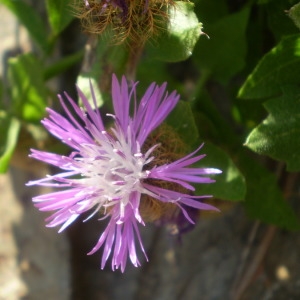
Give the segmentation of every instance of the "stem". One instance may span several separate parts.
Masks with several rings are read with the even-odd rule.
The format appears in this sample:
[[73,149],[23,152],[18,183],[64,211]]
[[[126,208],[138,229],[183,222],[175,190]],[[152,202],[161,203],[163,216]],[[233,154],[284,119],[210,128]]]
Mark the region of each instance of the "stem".
[[249,285],[253,279],[254,276],[256,271],[257,271],[259,266],[262,262],[269,248],[277,229],[275,226],[269,226],[266,231],[266,232],[258,249],[253,259],[249,264],[244,274],[240,279],[236,285],[237,287],[235,291],[233,292],[231,300],[240,300]]
[[129,53],[128,61],[126,67],[126,71],[125,69],[126,76],[129,81],[135,81],[137,67],[144,49],[144,44],[139,43],[135,42],[133,45],[129,45],[130,48]]

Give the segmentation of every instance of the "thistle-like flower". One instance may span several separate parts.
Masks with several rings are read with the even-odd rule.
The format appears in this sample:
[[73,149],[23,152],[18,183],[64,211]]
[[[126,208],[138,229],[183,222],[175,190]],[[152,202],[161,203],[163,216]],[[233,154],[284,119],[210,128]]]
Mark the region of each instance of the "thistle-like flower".
[[143,44],[147,39],[164,27],[164,23],[168,22],[168,15],[167,10],[170,5],[174,5],[174,0],[83,0],[76,0],[74,6],[75,14],[81,21],[84,29],[88,32],[98,34],[103,33],[109,25],[114,32],[115,42],[119,43],[124,41],[128,38],[133,41],[139,44]]
[[[100,213],[101,219],[107,219],[107,226],[89,255],[103,247],[101,266],[103,270],[110,255],[113,270],[120,268],[123,273],[128,256],[135,267],[140,265],[136,249],[137,244],[147,259],[138,227],[148,221],[171,220],[174,214],[179,211],[189,222],[194,223],[189,213],[191,210],[218,210],[201,200],[210,196],[194,196],[192,183],[203,184],[214,182],[208,175],[220,173],[219,169],[190,167],[206,155],[196,155],[201,146],[193,152],[181,158],[167,151],[175,152],[174,143],[170,144],[167,137],[172,137],[170,129],[161,124],[179,101],[179,95],[174,91],[170,94],[166,93],[166,84],[159,86],[152,82],[138,104],[136,98],[136,82],[129,88],[125,78],[120,83],[113,74],[112,83],[112,97],[114,113],[109,115],[114,124],[106,129],[99,111],[91,106],[82,91],[78,88],[78,94],[85,108],[81,108],[65,93],[66,103],[60,95],[59,98],[67,116],[63,116],[48,107],[49,117],[41,121],[48,131],[74,150],[67,156],[32,149],[31,157],[60,168],[63,172],[35,181],[29,182],[28,185],[47,185],[61,190],[32,198],[35,205],[40,211],[55,211],[55,213],[46,219],[49,227],[61,226],[60,233],[82,214],[90,210],[90,216]],[[94,105],[96,109],[96,99],[93,95]],[[166,133],[161,135],[159,127]],[[74,114],[70,111],[69,106],[73,108]]]

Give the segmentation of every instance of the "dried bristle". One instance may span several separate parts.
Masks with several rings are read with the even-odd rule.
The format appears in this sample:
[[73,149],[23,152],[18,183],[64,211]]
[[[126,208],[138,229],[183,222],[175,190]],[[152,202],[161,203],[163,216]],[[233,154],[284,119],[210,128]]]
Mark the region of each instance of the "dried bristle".
[[[161,126],[149,136],[143,147],[143,152],[147,151],[151,147],[156,144],[160,144],[152,153],[154,160],[146,166],[146,169],[172,162],[182,157],[187,151],[186,146],[175,131],[168,125],[165,124]],[[152,222],[161,219],[170,220],[178,213],[179,209],[175,204],[169,203],[165,203],[147,195],[143,195],[141,199],[140,208],[140,214],[145,222]],[[177,183],[160,180],[150,179],[146,179],[145,182],[158,187],[188,194],[190,192]]]
[[161,165],[172,162],[180,158],[185,155],[188,151],[186,144],[182,140],[179,135],[175,132],[173,128],[167,124],[163,124],[150,135],[145,142],[143,146],[143,152],[145,152],[151,147],[156,144],[159,144],[152,153],[154,159],[148,166],[149,169],[156,165],[158,166]]
[[108,2],[99,0],[89,0],[89,6],[86,7],[83,0],[76,0],[73,6],[75,15],[77,17],[81,20],[83,28],[87,32],[97,34],[102,34],[109,25],[115,34],[114,41],[116,43],[121,43],[128,39],[132,43],[142,44],[150,38],[160,32],[165,27],[164,25],[168,19],[168,15],[167,10],[169,5],[175,5],[175,1],[171,0],[148,0],[148,5],[146,0],[124,0],[125,6],[129,9],[125,14],[119,6],[113,4],[113,1]]
[[[145,222],[153,222],[162,219],[166,221],[171,219],[175,217],[175,215],[180,211],[177,205],[170,202],[166,203],[158,200],[148,195],[143,194],[141,198],[140,206],[139,207],[140,213],[142,217]],[[145,182],[158,187],[175,191],[183,193],[189,193],[189,191],[178,184],[170,182],[163,181],[161,180],[147,179]]]
[[153,198],[149,196],[143,194],[141,198],[139,209],[141,216],[145,223],[146,222],[153,222],[161,219],[168,220],[172,219],[172,216],[176,214],[179,209],[177,206],[171,203],[164,203]]

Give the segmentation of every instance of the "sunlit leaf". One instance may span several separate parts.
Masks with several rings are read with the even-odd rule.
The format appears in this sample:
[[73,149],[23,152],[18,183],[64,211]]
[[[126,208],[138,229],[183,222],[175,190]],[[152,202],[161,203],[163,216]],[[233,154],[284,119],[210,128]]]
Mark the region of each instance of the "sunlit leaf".
[[248,77],[246,81],[239,91],[239,97],[243,99],[260,99],[274,96],[278,96],[282,93],[281,88],[286,85],[299,85],[300,69],[300,38],[298,34],[284,38],[281,42],[262,58],[252,73]]
[[265,103],[265,106],[270,115],[258,126],[251,132],[247,139],[246,144],[248,147],[257,153],[270,156],[275,159],[283,161],[287,163],[287,169],[290,171],[300,171],[300,138],[299,140],[300,132],[300,90],[296,93],[291,93],[291,89],[287,89],[282,97],[270,100]]
[[5,115],[0,110],[0,126],[1,130],[0,139],[0,173],[4,173],[8,170],[9,163],[17,144],[19,132],[20,130],[20,122],[15,118],[11,118],[6,115]]
[[300,28],[300,3],[297,3],[297,4],[290,8],[290,11],[289,9],[288,14],[298,28],[299,30]]
[[169,22],[166,29],[162,29],[161,34],[148,44],[146,53],[149,57],[169,62],[175,62],[184,60],[191,56],[195,45],[201,34],[202,24],[198,20],[196,15],[194,12],[194,7],[193,3],[180,1],[176,1],[176,5],[170,5],[169,10]]

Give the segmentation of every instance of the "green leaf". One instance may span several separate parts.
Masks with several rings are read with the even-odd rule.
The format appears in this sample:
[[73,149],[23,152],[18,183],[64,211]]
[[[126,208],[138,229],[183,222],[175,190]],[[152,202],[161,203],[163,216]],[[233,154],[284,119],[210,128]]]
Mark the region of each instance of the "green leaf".
[[297,93],[292,93],[291,90],[286,90],[283,96],[267,101],[264,105],[269,113],[269,116],[258,126],[251,132],[246,141],[246,145],[252,150],[260,154],[267,155],[273,158],[287,163],[287,169],[290,171],[300,171],[300,138],[299,140],[300,132],[300,92],[298,89]]
[[296,25],[299,30],[300,28],[300,3],[297,4],[290,8],[290,10],[288,12],[289,17],[293,20],[294,24]]
[[205,24],[216,22],[218,20],[229,14],[226,0],[212,0],[208,1],[204,0],[194,0],[195,6],[195,12],[201,21]]
[[[161,84],[164,82],[168,82],[168,86],[167,88],[170,92],[174,86],[174,84],[172,87],[172,79],[174,82],[174,78],[167,68],[167,66],[165,62],[158,60],[147,59],[146,57],[143,57],[140,61],[137,67],[137,73],[136,78],[141,79],[143,79],[139,82],[138,87],[141,91],[145,91],[149,85],[153,82],[156,82],[157,84]],[[178,90],[178,86],[177,81],[175,85]]]
[[299,32],[298,30],[287,16],[287,10],[293,5],[300,1],[298,0],[274,0],[266,5],[265,4],[265,9],[267,13],[268,21],[269,26],[271,30],[277,41],[281,40],[285,36],[295,34]]
[[195,5],[189,2],[177,1],[176,0],[175,5],[169,5],[169,21],[166,29],[162,29],[161,34],[148,44],[146,49],[146,53],[149,57],[169,62],[176,62],[185,60],[190,56],[191,56],[195,45],[201,34],[202,24],[198,20],[196,15],[193,10]]
[[20,122],[15,118],[10,118],[2,112],[0,110],[0,126],[2,133],[0,136],[0,173],[4,173],[8,170],[9,163],[17,144],[20,128]]
[[275,0],[257,0],[257,3],[260,4],[265,4],[273,1]]
[[297,218],[294,212],[288,203],[284,198],[281,191],[278,187],[276,177],[243,152],[239,158],[239,166],[246,179],[247,185],[246,201],[244,203],[247,213],[251,218],[260,220],[266,223],[276,225],[291,230],[295,230],[300,228],[299,220]]
[[246,27],[248,23],[249,9],[245,8],[237,13],[229,15],[220,19],[220,20],[211,25],[207,24],[205,26],[205,31],[210,37],[210,39],[200,39],[195,48],[194,54],[192,58],[194,59],[195,63],[200,69],[205,70],[210,73],[213,77],[222,82],[226,82],[239,71],[243,69],[247,52]]
[[2,77],[0,77],[0,111],[3,110],[5,110],[6,106],[4,94],[4,83]]
[[48,47],[47,36],[47,31],[43,22],[38,13],[30,6],[22,0],[0,0],[0,2],[8,8],[18,19],[26,28],[31,36],[44,52],[47,52]]
[[232,161],[230,157],[224,151],[213,145],[209,143],[205,143],[200,153],[206,153],[207,156],[195,165],[198,167],[216,168],[221,170],[222,174],[215,175],[214,178],[217,182],[210,184],[204,184],[196,186],[196,193],[201,195],[206,194],[211,194],[216,198],[224,200],[237,201],[241,201],[245,199],[246,191],[246,187],[245,180],[243,176],[239,170]]
[[41,62],[35,58],[31,53],[18,56],[18,57],[9,59],[8,77],[10,83],[12,102],[12,113],[20,119],[31,122],[38,122],[44,116],[47,96],[47,91],[43,79],[43,70]]
[[247,99],[260,99],[280,95],[282,86],[287,85],[299,85],[300,67],[300,38],[298,34],[284,38],[279,44],[263,57],[254,70],[248,77],[246,81],[241,88],[238,95],[240,98]]
[[44,73],[44,80],[47,80],[59,75],[66,71],[77,63],[81,61],[83,57],[84,53],[81,49],[80,51],[64,57],[58,61],[51,64],[49,67],[45,68]]
[[193,148],[198,147],[199,135],[198,130],[193,117],[193,113],[190,105],[188,102],[180,101],[178,103],[166,120],[166,123],[170,125],[175,130],[182,140],[189,148],[189,150],[193,150]]
[[74,17],[71,12],[70,1],[68,0],[47,0],[47,6],[49,22],[53,31],[54,35],[58,36],[57,35],[66,28],[68,24],[72,21]]

